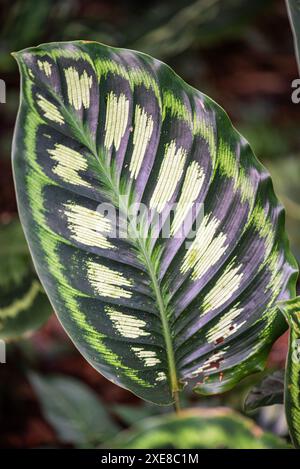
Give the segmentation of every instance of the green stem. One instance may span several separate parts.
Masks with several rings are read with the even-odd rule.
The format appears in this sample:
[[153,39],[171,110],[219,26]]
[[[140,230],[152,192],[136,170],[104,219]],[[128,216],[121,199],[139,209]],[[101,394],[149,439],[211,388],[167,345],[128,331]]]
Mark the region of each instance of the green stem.
[[174,400],[175,407],[179,409],[179,401],[178,394],[179,390],[175,360],[172,340],[171,333],[167,317],[166,307],[163,300],[159,286],[158,280],[152,263],[150,258],[144,247],[140,242],[141,241],[139,238],[139,244],[148,269],[149,274],[157,302],[160,314],[166,346],[171,387]]

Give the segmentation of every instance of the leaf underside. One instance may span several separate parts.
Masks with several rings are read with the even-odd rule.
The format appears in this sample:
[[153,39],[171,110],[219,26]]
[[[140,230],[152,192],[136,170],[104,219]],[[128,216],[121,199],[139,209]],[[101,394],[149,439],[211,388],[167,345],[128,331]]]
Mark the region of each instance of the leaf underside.
[[[143,398],[159,404],[171,404],[176,392],[187,382],[199,393],[210,394],[226,390],[248,374],[262,368],[271,345],[287,326],[277,307],[277,301],[291,298],[295,292],[296,267],[284,233],[284,213],[274,194],[269,175],[254,156],[248,144],[232,126],[225,112],[209,98],[186,84],[166,65],[141,53],[108,47],[94,42],[77,41],[72,43],[54,43],[24,50],[16,54],[22,77],[22,96],[14,138],[13,164],[20,215],[38,274],[63,326],[86,359],[107,378]],[[113,224],[97,210],[99,204],[108,203],[115,207],[121,219],[126,218],[126,211],[132,202],[143,203],[163,220],[167,220],[173,204],[178,203],[170,219],[171,235],[165,239],[158,223],[150,231],[144,217],[125,239],[112,236]],[[204,206],[204,213],[194,238],[186,239],[200,217],[191,207]],[[189,227],[185,235],[178,235],[184,222]]]

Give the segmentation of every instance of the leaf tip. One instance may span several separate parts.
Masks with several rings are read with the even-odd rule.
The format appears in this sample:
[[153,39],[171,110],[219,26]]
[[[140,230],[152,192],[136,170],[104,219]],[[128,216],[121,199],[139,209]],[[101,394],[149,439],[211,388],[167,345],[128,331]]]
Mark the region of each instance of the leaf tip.
[[13,58],[13,60],[14,58],[19,65],[20,62],[20,55],[21,55],[19,51],[15,52],[11,52],[10,54]]

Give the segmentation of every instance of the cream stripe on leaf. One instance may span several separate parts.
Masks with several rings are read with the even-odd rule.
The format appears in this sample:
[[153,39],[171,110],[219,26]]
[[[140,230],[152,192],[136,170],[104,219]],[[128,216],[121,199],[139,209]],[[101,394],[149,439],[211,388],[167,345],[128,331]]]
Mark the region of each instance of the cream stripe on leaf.
[[50,77],[52,72],[51,70],[52,66],[53,65],[46,60],[44,60],[42,61],[38,60],[37,62],[39,69],[45,73],[46,77]]
[[[133,282],[129,279],[125,278],[120,272],[116,271],[105,266],[92,261],[88,261],[87,265],[88,271],[88,278],[92,286],[98,294],[105,297],[114,298],[130,298],[133,293],[127,288],[133,286]],[[127,287],[126,289],[122,287]]]
[[225,354],[225,350],[221,350],[214,353],[208,358],[205,360],[203,364],[194,371],[191,373],[192,377],[197,377],[197,376],[205,371],[210,370],[214,370],[218,369],[219,365],[219,363],[223,358]]
[[158,177],[158,180],[154,190],[150,202],[150,209],[155,209],[158,213],[162,212],[166,205],[171,199],[174,193],[178,183],[182,177],[184,165],[186,160],[187,154],[186,150],[181,147],[177,148],[176,143],[174,140],[166,145],[164,155]]
[[41,95],[37,93],[37,103],[43,112],[44,117],[55,123],[62,124],[64,124],[64,119],[62,115],[56,106]]
[[110,92],[107,97],[106,107],[105,136],[104,145],[108,150],[114,145],[115,149],[118,150],[120,146],[122,138],[125,133],[128,121],[129,111],[129,102],[125,95],[122,92],[118,97],[114,92]]
[[224,315],[217,323],[216,325],[212,327],[206,335],[206,338],[209,343],[217,343],[224,340],[237,332],[246,322],[245,320],[237,324],[238,323],[234,320],[241,315],[243,309],[235,306],[226,313]]
[[87,110],[90,106],[90,90],[92,86],[93,81],[93,77],[88,75],[85,69],[81,75],[74,67],[70,67],[64,70],[67,85],[68,93],[69,104],[75,108],[78,112],[82,107]]
[[135,316],[128,314],[123,313],[115,308],[110,307],[106,307],[105,310],[112,322],[115,329],[119,332],[122,337],[127,338],[131,338],[135,339],[151,335],[149,332],[145,330],[147,323],[144,321],[139,319]]
[[229,264],[226,268],[224,272],[221,276],[216,282],[212,289],[205,296],[202,303],[202,307],[204,314],[211,310],[219,307],[226,303],[234,294],[239,288],[244,273],[241,265],[233,267],[233,264]]
[[111,231],[111,222],[104,216],[95,210],[91,210],[83,206],[69,203],[70,204],[64,204],[63,214],[67,217],[68,226],[72,234],[73,239],[87,246],[91,246],[98,247],[102,249],[115,249],[115,247],[108,239],[108,235]]
[[156,380],[157,382],[162,381],[166,381],[167,379],[167,377],[165,373],[163,372],[158,372],[157,375]]
[[217,234],[217,230],[221,222],[213,216],[208,214],[204,216],[201,224],[196,234],[195,240],[192,243],[186,252],[183,262],[180,269],[183,274],[191,270],[191,275],[194,280],[198,279],[208,271],[208,269],[215,265],[226,250],[226,241],[227,237],[226,234],[221,232]]
[[62,178],[62,180],[68,183],[75,185],[87,187],[92,187],[79,173],[79,171],[85,172],[88,168],[88,164],[86,159],[83,155],[69,147],[62,144],[55,144],[55,149],[48,149],[47,151],[51,158],[57,163],[52,170],[54,174],[55,174]]
[[141,347],[131,347],[137,357],[142,360],[145,366],[147,367],[151,367],[161,363],[160,359],[157,356],[156,352],[151,350],[147,350]]
[[130,163],[129,170],[132,177],[136,179],[138,175],[143,162],[143,159],[153,131],[153,127],[154,123],[151,115],[147,114],[139,105],[136,105],[135,112],[134,130],[133,137],[133,150]]
[[[15,54],[22,74],[22,95],[13,148],[14,175],[20,216],[38,274],[61,322],[73,341],[92,366],[113,382],[156,404],[178,406],[179,394],[185,390],[184,383],[205,395],[225,392],[246,376],[263,367],[272,343],[285,329],[285,323],[278,314],[277,301],[294,297],[297,266],[289,250],[284,229],[284,218],[267,173],[254,156],[248,144],[232,126],[225,112],[208,97],[185,83],[168,67],[149,56],[88,41],[76,41],[41,45]],[[145,205],[139,212],[137,224],[132,220],[133,204],[138,201]],[[112,210],[107,219],[101,203]]]

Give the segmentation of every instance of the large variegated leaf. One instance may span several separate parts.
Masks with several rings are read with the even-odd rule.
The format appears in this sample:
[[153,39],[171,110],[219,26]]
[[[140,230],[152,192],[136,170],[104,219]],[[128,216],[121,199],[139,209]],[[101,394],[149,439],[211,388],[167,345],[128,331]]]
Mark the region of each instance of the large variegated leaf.
[[[166,65],[146,55],[79,40],[72,43],[54,43],[24,50],[16,54],[22,77],[22,96],[13,145],[13,164],[20,214],[38,273],[60,320],[78,348],[91,364],[109,379],[148,400],[162,404],[172,403],[183,383],[193,384],[196,391],[208,394],[227,390],[247,374],[262,368],[271,345],[287,326],[277,307],[277,301],[293,297],[296,272],[295,262],[289,251],[284,231],[284,213],[274,194],[269,176],[254,156],[247,143],[233,128],[225,112],[209,98],[186,84]],[[105,202],[108,211],[115,206],[122,236],[129,207],[142,201],[150,211],[152,223],[150,230],[146,216],[140,216],[140,223],[129,224],[128,237],[115,236],[113,218],[101,210]],[[170,237],[161,227],[162,220],[164,229],[170,221]]]

